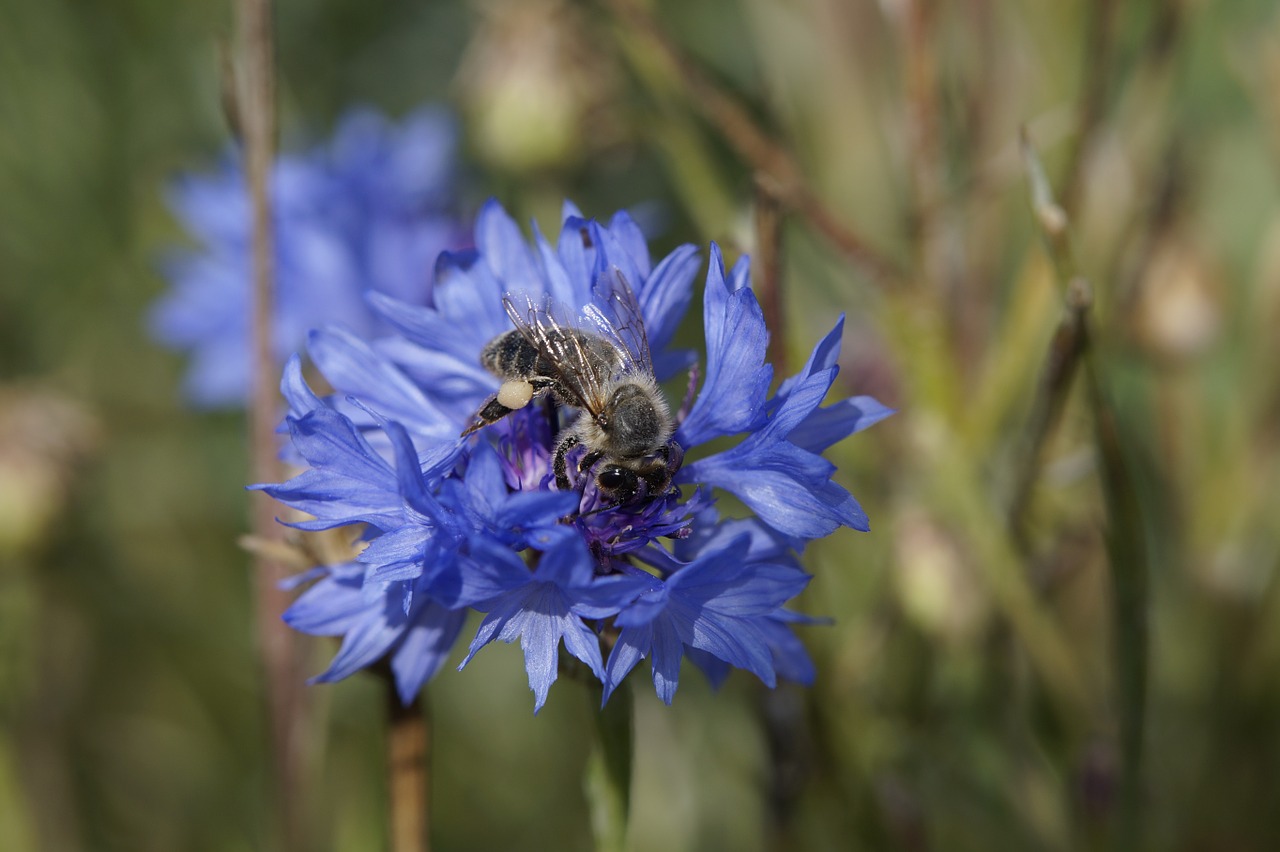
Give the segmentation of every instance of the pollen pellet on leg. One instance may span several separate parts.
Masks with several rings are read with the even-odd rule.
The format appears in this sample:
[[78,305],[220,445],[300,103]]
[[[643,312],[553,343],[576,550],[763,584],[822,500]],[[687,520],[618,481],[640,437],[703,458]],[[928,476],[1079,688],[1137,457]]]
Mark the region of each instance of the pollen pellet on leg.
[[533,394],[533,387],[531,383],[521,380],[511,380],[503,383],[496,394],[497,401],[502,405],[513,410],[522,408],[529,403]]

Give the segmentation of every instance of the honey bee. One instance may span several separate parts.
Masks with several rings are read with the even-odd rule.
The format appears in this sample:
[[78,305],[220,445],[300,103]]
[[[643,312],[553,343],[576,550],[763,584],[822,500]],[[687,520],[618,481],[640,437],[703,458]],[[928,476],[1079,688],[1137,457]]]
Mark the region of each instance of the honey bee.
[[592,329],[570,319],[547,298],[540,302],[527,296],[507,294],[502,302],[515,327],[490,341],[481,352],[481,364],[504,382],[497,392],[487,399],[462,435],[467,435],[527,405],[535,397],[548,393],[560,404],[578,409],[579,415],[561,434],[554,454],[553,471],[558,488],[570,489],[566,455],[578,444],[587,449],[577,467],[580,474],[595,468],[595,482],[601,494],[614,503],[626,504],[667,491],[682,454],[671,442],[673,427],[671,413],[656,381],[639,303],[620,271],[613,267],[596,283],[597,301],[582,310]]

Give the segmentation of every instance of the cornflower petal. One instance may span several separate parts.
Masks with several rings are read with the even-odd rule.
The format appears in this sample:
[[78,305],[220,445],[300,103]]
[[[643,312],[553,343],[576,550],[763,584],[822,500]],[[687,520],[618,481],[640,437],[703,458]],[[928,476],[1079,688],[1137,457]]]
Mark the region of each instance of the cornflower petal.
[[619,210],[611,217],[608,229],[617,243],[627,254],[642,279],[649,277],[652,267],[647,241],[642,230],[626,210]]
[[[403,636],[405,617],[403,613],[393,609],[390,613],[379,611],[371,617],[366,617],[345,633],[339,650],[325,671],[313,678],[311,682],[332,682],[343,679],[383,658],[396,642]],[[384,602],[377,602],[374,606],[386,609]]]
[[596,221],[591,221],[588,227],[588,232],[596,250],[595,256],[594,277],[598,277],[612,267],[616,267],[639,298],[639,294],[644,290],[647,276],[642,272],[639,265],[629,251],[625,250],[613,232]]
[[769,336],[764,324],[763,313],[751,289],[744,284],[735,288],[731,280],[726,280],[722,256],[718,246],[713,242],[704,298],[704,323],[707,345],[706,377],[693,407],[676,432],[676,440],[684,447],[695,446],[715,438],[756,429],[764,417],[765,398],[772,375],[772,366],[763,362]]
[[525,282],[526,289],[539,279],[533,257],[516,222],[497,201],[490,199],[481,209],[477,217],[475,231],[477,250],[485,265],[498,280],[513,282]]
[[251,490],[263,490],[275,499],[303,512],[315,516],[315,520],[292,523],[297,529],[322,530],[359,522],[367,523],[380,529],[394,528],[401,523],[403,506],[392,469],[366,441],[352,422],[343,415],[326,408],[319,408],[300,418],[290,418],[288,422],[293,446],[312,467],[285,483],[252,485]]
[[865,531],[868,527],[865,513],[848,492],[829,480],[835,467],[820,457],[789,442],[786,438],[820,403],[834,376],[835,367],[810,375],[797,384],[762,430],[753,434],[736,447],[684,466],[676,481],[703,482],[734,493],[763,521],[784,534],[804,539],[826,536],[842,525]]
[[426,683],[442,668],[465,623],[467,614],[465,609],[450,609],[432,600],[427,600],[409,626],[391,657],[391,667],[402,703],[408,705]]
[[538,251],[542,275],[546,283],[546,293],[559,304],[579,304],[581,295],[558,252],[546,239],[535,224],[533,232],[536,247]]
[[[277,158],[269,177],[274,203],[276,283],[272,335],[280,363],[301,346],[309,330],[337,320],[363,335],[375,332],[378,323],[361,298],[368,291],[382,291],[419,304],[430,300],[432,260],[443,250],[459,245],[461,237],[452,212],[456,130],[446,112],[420,110],[396,124],[365,108],[342,117],[329,144],[304,152],[286,152]],[[161,266],[174,287],[155,304],[147,321],[152,335],[165,346],[190,351],[192,362],[183,390],[196,405],[209,407],[242,405],[249,391],[250,212],[242,157],[231,154],[210,174],[189,174],[174,182],[167,195],[171,210],[200,246],[176,253]]]
[[[642,291],[637,294],[644,316],[651,349],[654,353],[662,352],[670,343],[692,300],[692,283],[700,264],[700,255],[693,245],[682,245],[660,261],[658,265],[648,277]],[[659,364],[655,361],[655,372],[663,379]]]
[[353,563],[324,568],[325,575],[300,595],[283,614],[284,621],[295,629],[311,635],[330,636],[342,635],[354,626],[369,608],[361,593],[363,569]]
[[388,606],[395,592],[370,599],[361,588],[361,570],[350,564],[327,567],[328,574],[300,596],[284,614],[284,620],[293,628],[312,635],[344,635],[343,645],[326,671],[312,679],[314,683],[340,680],[390,653],[392,670],[402,702],[408,704],[425,683],[441,668],[465,620],[466,610],[451,610],[424,597],[419,597],[419,604],[407,611]]
[[580,213],[566,211],[557,244],[558,254],[580,300],[576,300],[570,304],[585,304],[590,295],[590,285],[594,281],[596,270],[595,249],[590,237],[590,221],[583,218]]
[[464,483],[453,480],[445,484],[453,487],[455,502],[468,517],[473,528],[492,539],[512,547],[521,547],[532,544],[541,546],[570,531],[559,521],[577,506],[577,496],[571,492],[547,491],[511,491],[508,487],[501,460],[490,445],[480,445],[472,453]]
[[[594,574],[591,557],[580,540],[566,539],[560,545],[542,554],[537,568],[525,581],[513,585],[489,602],[476,603],[477,608],[490,609],[470,646],[468,655],[459,668],[465,667],[480,648],[496,639],[509,643],[520,637],[530,686],[535,695],[535,715],[545,703],[550,686],[557,678],[557,650],[562,639],[569,653],[590,667],[597,677],[603,679],[603,665],[598,642],[594,634],[572,610],[571,596],[575,587],[588,585]],[[509,563],[514,554],[507,550],[487,547],[485,557]]]
[[308,349],[312,359],[336,390],[359,397],[363,402],[385,416],[406,423],[417,433],[436,438],[456,437],[458,426],[391,362],[376,352],[367,344],[344,329],[329,327],[311,332]]
[[[890,416],[894,411],[869,396],[859,396],[837,402],[825,408],[812,410],[794,427],[787,437],[791,442],[817,455],[833,444]],[[804,368],[796,375],[783,382],[769,405],[771,412],[788,398],[798,385],[817,374],[830,369],[832,381],[838,371],[838,363],[845,318],[842,313],[834,327],[813,349]]]
[[641,656],[651,656],[656,690],[668,703],[678,683],[679,660],[672,662],[673,648],[692,647],[739,668],[749,670],[771,687],[775,681],[772,652],[762,621],[807,585],[809,577],[790,565],[750,562],[746,558],[751,546],[750,536],[742,535],[709,547],[693,562],[673,572],[661,590],[645,593],[619,615],[615,622],[622,628],[606,669],[606,697]]
[[773,654],[773,663],[778,676],[786,680],[806,686],[811,685],[816,678],[816,670],[812,660],[803,644],[790,629],[791,624],[819,624],[828,622],[783,609],[779,609],[760,624],[766,635]]
[[820,453],[832,445],[850,435],[863,430],[894,414],[895,410],[884,405],[872,397],[863,395],[842,400],[813,412],[788,435],[789,441],[813,453]]
[[324,407],[322,400],[313,392],[304,379],[300,357],[295,353],[288,360],[283,372],[280,390],[289,407],[289,413],[293,418],[298,418],[318,408]]

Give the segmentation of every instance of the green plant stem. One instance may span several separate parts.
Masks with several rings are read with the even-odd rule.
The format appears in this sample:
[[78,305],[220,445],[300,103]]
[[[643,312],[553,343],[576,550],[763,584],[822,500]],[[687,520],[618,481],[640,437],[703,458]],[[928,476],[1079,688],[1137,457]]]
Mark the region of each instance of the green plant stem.
[[1039,474],[1042,450],[1064,410],[1077,367],[1089,351],[1089,318],[1093,303],[1092,285],[1076,272],[1070,249],[1067,213],[1057,202],[1042,164],[1024,128],[1020,135],[1020,147],[1029,184],[1032,209],[1053,266],[1064,305],[1064,313],[1050,343],[1015,470],[1015,480],[1009,503],[1009,528],[1016,544],[1025,555],[1029,551],[1025,519],[1034,486]]
[[1142,837],[1142,772],[1148,659],[1148,557],[1141,504],[1133,476],[1132,446],[1119,424],[1112,396],[1092,357],[1087,367],[1108,520],[1106,542],[1111,569],[1111,588],[1116,700],[1118,717],[1120,765],[1117,820],[1111,836],[1113,850],[1140,849]]
[[[1111,833],[1111,847],[1118,850],[1140,849],[1142,834],[1142,772],[1148,660],[1148,551],[1143,510],[1135,478],[1139,437],[1126,435],[1116,411],[1115,396],[1108,384],[1108,373],[1097,351],[1089,345],[1092,338],[1087,300],[1072,297],[1080,289],[1069,242],[1069,220],[1063,208],[1055,201],[1038,156],[1023,133],[1023,152],[1031,187],[1032,204],[1067,302],[1072,337],[1071,361],[1083,360],[1094,422],[1102,488],[1106,506],[1105,538],[1110,568],[1115,698],[1120,762],[1117,818]],[[1060,408],[1067,389],[1062,388],[1046,400],[1053,410]]]
[[1016,467],[1016,479],[1009,506],[1009,525],[1016,544],[1024,553],[1029,552],[1025,519],[1033,487],[1039,475],[1043,447],[1061,417],[1077,369],[1088,348],[1088,314],[1092,304],[1092,289],[1087,279],[1076,277],[1068,282],[1063,315],[1051,341],[1045,360],[1036,397],[1033,403],[1021,456]]
[[[941,450],[930,453],[930,464],[922,473],[927,483],[920,486],[920,496],[939,517],[949,518],[968,538],[975,565],[991,598],[1009,624],[1033,668],[1053,700],[1054,711],[1065,725],[1077,724],[1090,707],[1090,691],[1074,649],[1050,610],[1037,595],[1024,568],[1024,561],[1007,534],[1007,515],[989,499],[974,499],[988,491],[987,472],[979,459],[966,452]],[[915,377],[918,400],[908,403],[922,422],[933,418],[954,422],[962,417],[956,366],[941,343],[945,335],[938,330],[944,321],[920,293],[912,299],[899,302],[898,310],[886,312],[886,327],[904,364],[905,372]]]
[[601,691],[598,685],[588,691],[593,701],[594,734],[592,747],[584,774],[584,782],[596,852],[621,852],[625,849],[629,816],[631,783],[634,754],[634,702],[629,686],[624,682],[614,691],[605,707],[599,708]]

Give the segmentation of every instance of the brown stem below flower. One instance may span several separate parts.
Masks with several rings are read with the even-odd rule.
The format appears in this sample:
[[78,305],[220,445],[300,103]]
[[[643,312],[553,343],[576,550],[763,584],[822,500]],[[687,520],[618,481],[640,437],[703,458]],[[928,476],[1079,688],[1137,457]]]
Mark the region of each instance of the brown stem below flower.
[[429,852],[429,788],[430,724],[421,697],[417,697],[408,705],[402,704],[393,678],[389,674],[386,678],[388,716],[387,755],[390,849],[394,852]]

